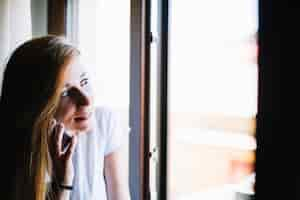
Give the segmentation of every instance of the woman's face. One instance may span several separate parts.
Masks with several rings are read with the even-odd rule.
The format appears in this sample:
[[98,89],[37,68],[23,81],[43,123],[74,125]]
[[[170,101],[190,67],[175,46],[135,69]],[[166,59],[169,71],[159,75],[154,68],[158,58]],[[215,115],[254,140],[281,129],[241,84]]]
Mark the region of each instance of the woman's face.
[[62,122],[67,130],[73,134],[77,134],[79,132],[85,132],[90,129],[92,124],[91,115],[94,109],[93,102],[93,97],[92,90],[89,77],[87,71],[81,63],[79,57],[74,57],[76,58],[69,59],[65,65],[66,69],[64,85],[63,89],[61,92],[60,100],[57,111],[55,117],[58,122]]

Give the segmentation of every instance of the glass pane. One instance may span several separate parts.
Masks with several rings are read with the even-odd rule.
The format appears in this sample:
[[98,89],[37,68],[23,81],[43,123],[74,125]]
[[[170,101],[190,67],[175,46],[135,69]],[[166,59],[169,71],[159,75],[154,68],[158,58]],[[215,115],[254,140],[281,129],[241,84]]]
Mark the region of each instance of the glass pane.
[[150,48],[150,107],[150,151],[154,152],[150,159],[149,166],[149,182],[150,186],[151,200],[156,200],[158,193],[158,178],[159,172],[158,174],[159,167],[158,163],[159,157],[158,158],[159,140],[158,136],[160,122],[158,117],[159,115],[159,103],[160,105],[159,96],[160,98],[158,87],[160,78],[159,80],[158,59],[158,55],[159,43],[158,38],[159,32],[158,28],[159,24],[158,19],[158,0],[152,0],[151,3],[151,31],[153,38]]
[[238,195],[250,195],[254,193],[253,189],[255,172],[254,167],[256,142],[254,134],[255,126],[255,118],[257,110],[257,45],[256,41],[257,25],[257,2],[253,0],[240,1],[236,0],[227,1],[215,0],[202,0],[200,1],[172,1],[170,8],[171,18],[170,22],[169,95],[169,150],[168,170],[169,178],[168,193],[169,199],[175,200],[214,199],[231,200],[236,199]]
[[[130,0],[121,0],[115,1],[111,0],[91,1],[80,0],[78,6],[78,34],[77,38],[83,61],[83,63],[89,67],[95,91],[95,102],[96,106],[106,107],[121,115],[121,119],[122,127],[129,128],[129,98],[130,92],[129,88],[130,80],[130,34]],[[122,159],[122,166],[118,166],[118,177],[122,176],[127,179],[125,171],[129,174],[129,166],[124,164],[129,161],[122,158],[129,159],[129,148],[121,151],[121,157],[118,156],[117,162],[119,163]],[[106,142],[115,148],[121,140],[129,143],[126,139],[129,139],[129,133],[127,137],[117,138]],[[121,195],[126,195],[123,190]],[[128,187],[129,185],[129,176],[128,178]],[[114,184],[112,187],[116,187]]]
[[97,106],[108,106],[118,111],[122,114],[124,123],[128,126],[129,106],[129,51],[130,5],[130,1],[110,1],[93,1],[91,2],[79,1],[79,18],[78,39],[79,47],[82,51],[83,62],[91,66],[91,71],[94,76],[93,78],[96,93],[95,100]]

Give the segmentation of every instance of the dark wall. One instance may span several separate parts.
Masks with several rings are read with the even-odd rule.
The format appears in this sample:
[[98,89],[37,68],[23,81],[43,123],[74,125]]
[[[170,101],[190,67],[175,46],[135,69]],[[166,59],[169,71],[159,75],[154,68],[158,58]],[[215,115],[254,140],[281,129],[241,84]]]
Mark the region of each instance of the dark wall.
[[[295,138],[299,131],[294,129],[299,122],[297,122],[297,105],[292,103],[297,99],[285,94],[291,94],[295,97],[297,96],[297,84],[293,84],[286,87],[281,80],[281,74],[289,74],[289,80],[296,80],[292,78],[293,71],[299,67],[299,51],[298,47],[299,41],[299,35],[296,28],[297,19],[299,19],[299,7],[287,5],[289,3],[282,1],[260,0],[259,5],[259,88],[258,102],[257,131],[256,173],[255,200],[272,200],[276,199],[287,200],[296,199],[295,192],[300,189],[296,187],[296,178],[299,174],[300,169],[298,164],[299,156],[297,152],[297,141]],[[289,114],[282,115],[282,110],[286,113],[285,111],[289,110]],[[286,104],[282,104],[282,99],[288,100]]]

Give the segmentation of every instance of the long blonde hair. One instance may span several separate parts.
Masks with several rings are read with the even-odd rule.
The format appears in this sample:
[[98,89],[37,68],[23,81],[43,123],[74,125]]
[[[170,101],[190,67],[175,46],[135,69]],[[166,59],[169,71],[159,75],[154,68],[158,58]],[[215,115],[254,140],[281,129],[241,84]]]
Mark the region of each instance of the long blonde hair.
[[11,144],[16,160],[11,165],[12,168],[15,164],[15,171],[11,169],[10,174],[12,179],[17,179],[15,185],[16,199],[43,200],[54,195],[46,183],[46,172],[51,176],[51,162],[49,159],[48,132],[51,119],[53,118],[59,102],[60,94],[63,85],[66,68],[64,64],[68,59],[79,55],[79,51],[62,37],[50,35],[42,37],[35,38],[23,44],[15,50],[8,61],[4,72],[0,105],[1,114],[5,116],[3,118],[5,126],[12,127],[12,137],[17,136],[18,141]]

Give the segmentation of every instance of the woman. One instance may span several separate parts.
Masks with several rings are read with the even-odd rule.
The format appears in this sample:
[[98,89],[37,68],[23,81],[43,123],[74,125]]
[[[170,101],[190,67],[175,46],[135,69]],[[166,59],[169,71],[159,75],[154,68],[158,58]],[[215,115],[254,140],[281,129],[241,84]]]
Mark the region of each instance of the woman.
[[[17,159],[7,163],[7,175],[12,177],[8,184],[11,188],[12,199],[41,200],[47,199],[60,200],[64,199],[85,200],[101,199],[116,200],[129,199],[127,165],[128,160],[123,152],[126,148],[128,135],[123,130],[114,112],[104,108],[95,108],[93,102],[93,94],[88,73],[80,61],[80,53],[75,47],[68,43],[61,37],[51,35],[29,40],[15,50],[8,61],[4,74],[0,103],[1,119],[4,129],[10,132],[9,136],[6,140],[11,150],[10,156]],[[70,140],[65,144],[65,138]]]

